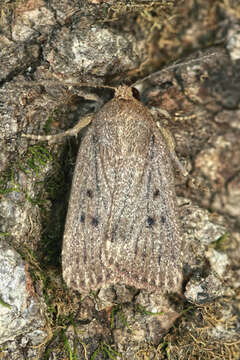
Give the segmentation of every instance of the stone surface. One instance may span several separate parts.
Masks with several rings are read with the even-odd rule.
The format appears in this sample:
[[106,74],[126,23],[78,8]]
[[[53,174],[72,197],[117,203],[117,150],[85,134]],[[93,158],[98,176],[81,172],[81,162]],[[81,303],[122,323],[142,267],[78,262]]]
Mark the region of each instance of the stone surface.
[[24,348],[30,344],[36,346],[41,344],[46,339],[47,335],[45,328],[46,323],[44,317],[44,305],[40,303],[38,298],[35,293],[28,270],[27,265],[16,251],[4,242],[0,241],[0,306],[0,341],[1,345],[17,338],[21,338],[21,347]]

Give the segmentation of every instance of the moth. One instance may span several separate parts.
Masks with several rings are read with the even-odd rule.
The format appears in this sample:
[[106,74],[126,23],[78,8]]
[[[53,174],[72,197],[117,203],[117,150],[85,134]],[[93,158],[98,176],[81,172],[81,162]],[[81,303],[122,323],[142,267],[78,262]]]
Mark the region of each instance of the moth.
[[80,145],[75,167],[65,227],[62,252],[62,264],[63,278],[68,286],[83,293],[120,283],[141,289],[158,290],[165,292],[181,292],[182,284],[182,239],[178,219],[172,160],[176,158],[168,137],[158,127],[149,110],[133,96],[131,87],[122,86],[115,90],[115,97],[105,104],[94,116]]

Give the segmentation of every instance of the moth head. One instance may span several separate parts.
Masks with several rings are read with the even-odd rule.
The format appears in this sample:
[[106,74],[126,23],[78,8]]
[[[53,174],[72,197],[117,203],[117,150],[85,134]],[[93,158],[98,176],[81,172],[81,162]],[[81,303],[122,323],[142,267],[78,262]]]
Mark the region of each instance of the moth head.
[[140,96],[138,90],[132,87],[130,87],[126,85],[121,85],[115,89],[115,98],[127,100],[131,100],[134,98],[138,100],[139,100]]

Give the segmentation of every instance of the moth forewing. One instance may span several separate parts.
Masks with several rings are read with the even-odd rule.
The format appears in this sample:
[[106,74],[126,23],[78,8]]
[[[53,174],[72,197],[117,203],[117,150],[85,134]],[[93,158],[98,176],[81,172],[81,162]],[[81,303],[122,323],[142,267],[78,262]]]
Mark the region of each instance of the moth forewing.
[[63,276],[68,286],[83,292],[120,283],[150,290],[161,290],[165,292],[181,292],[182,277],[181,237],[179,228],[171,158],[166,140],[158,128],[149,110],[132,97],[131,89],[125,86],[118,89],[113,100],[109,101],[95,116],[81,143],[76,163],[65,229],[62,256]]

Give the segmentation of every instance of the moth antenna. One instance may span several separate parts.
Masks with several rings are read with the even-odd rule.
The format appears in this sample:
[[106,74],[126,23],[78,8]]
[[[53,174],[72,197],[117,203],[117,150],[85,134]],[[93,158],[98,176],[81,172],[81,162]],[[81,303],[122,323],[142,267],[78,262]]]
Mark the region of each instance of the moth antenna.
[[90,124],[91,120],[92,122],[93,114],[90,114],[80,119],[80,121],[72,128],[62,133],[53,135],[38,135],[26,134],[22,134],[22,137],[28,138],[34,140],[43,141],[54,142],[67,136],[77,136],[80,131],[85,127]]
[[44,85],[48,85],[53,82],[56,83],[56,79],[58,83],[68,86],[79,86],[99,88],[105,88],[110,89],[115,91],[116,89],[116,87],[107,85],[97,84],[86,82],[73,82],[65,80],[60,79],[56,77],[57,78],[51,79],[38,80],[34,81],[33,80],[27,81],[23,81],[22,80],[21,85],[27,85],[34,84],[39,85],[37,84]]

